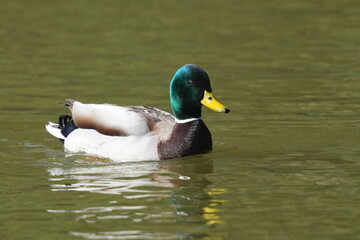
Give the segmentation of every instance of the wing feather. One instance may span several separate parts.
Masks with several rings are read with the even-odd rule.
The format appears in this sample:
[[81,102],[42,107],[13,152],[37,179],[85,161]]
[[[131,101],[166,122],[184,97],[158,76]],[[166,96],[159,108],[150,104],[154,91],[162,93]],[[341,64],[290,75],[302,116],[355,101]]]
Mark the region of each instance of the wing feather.
[[72,113],[72,116],[75,123],[79,128],[93,129],[105,135],[116,136],[120,136],[143,135],[151,131],[158,130],[160,125],[166,123],[170,124],[174,122],[174,117],[169,113],[152,107],[134,106],[119,106],[108,104],[84,104],[77,101],[73,101],[71,106],[69,107]]

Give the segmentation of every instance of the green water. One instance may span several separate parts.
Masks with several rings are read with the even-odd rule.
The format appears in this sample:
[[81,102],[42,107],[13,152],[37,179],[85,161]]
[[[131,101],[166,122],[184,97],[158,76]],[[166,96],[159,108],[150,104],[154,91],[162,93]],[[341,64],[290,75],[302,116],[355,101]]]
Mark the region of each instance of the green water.
[[[0,239],[287,239],[360,239],[360,106],[360,1],[342,1],[192,1],[33,1],[2,1],[0,9],[0,147]],[[95,103],[107,102],[122,105],[149,105],[169,111],[168,84],[175,70],[186,63],[194,63],[203,67],[210,76],[214,92],[218,99],[233,111],[229,114],[218,114],[204,108],[203,117],[213,135],[215,149],[208,154],[164,162],[116,163],[79,156],[66,156],[60,143],[44,130],[46,121],[57,121],[57,116],[68,112],[60,103],[66,98]]]

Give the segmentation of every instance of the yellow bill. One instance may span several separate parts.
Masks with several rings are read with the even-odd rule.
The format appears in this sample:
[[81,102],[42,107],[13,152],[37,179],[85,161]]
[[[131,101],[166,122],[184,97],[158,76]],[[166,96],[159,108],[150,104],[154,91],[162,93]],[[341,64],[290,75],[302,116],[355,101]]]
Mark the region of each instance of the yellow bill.
[[205,89],[204,93],[204,96],[202,100],[201,99],[201,103],[214,111],[223,113],[227,113],[231,111],[222,104],[216,100],[213,94],[214,93],[208,92]]

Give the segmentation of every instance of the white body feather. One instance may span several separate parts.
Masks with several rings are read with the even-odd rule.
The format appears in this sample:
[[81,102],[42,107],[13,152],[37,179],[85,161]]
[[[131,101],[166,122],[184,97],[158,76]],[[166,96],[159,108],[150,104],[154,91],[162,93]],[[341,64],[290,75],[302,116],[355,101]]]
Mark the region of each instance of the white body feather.
[[98,133],[96,130],[88,129],[75,129],[65,140],[64,145],[65,149],[71,152],[84,152],[88,154],[111,159],[118,162],[146,160],[158,160],[159,156],[157,150],[157,137],[151,133],[141,136],[128,136],[124,137],[120,136],[109,136]]

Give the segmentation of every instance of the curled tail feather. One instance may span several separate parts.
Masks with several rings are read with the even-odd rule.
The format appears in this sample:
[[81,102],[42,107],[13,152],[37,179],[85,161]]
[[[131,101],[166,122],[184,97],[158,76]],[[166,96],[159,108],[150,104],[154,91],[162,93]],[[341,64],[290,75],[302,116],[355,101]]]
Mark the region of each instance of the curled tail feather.
[[78,128],[75,124],[70,115],[61,115],[57,124],[55,123],[49,122],[45,127],[48,132],[52,135],[60,140],[60,141],[64,142],[65,138],[73,131]]

